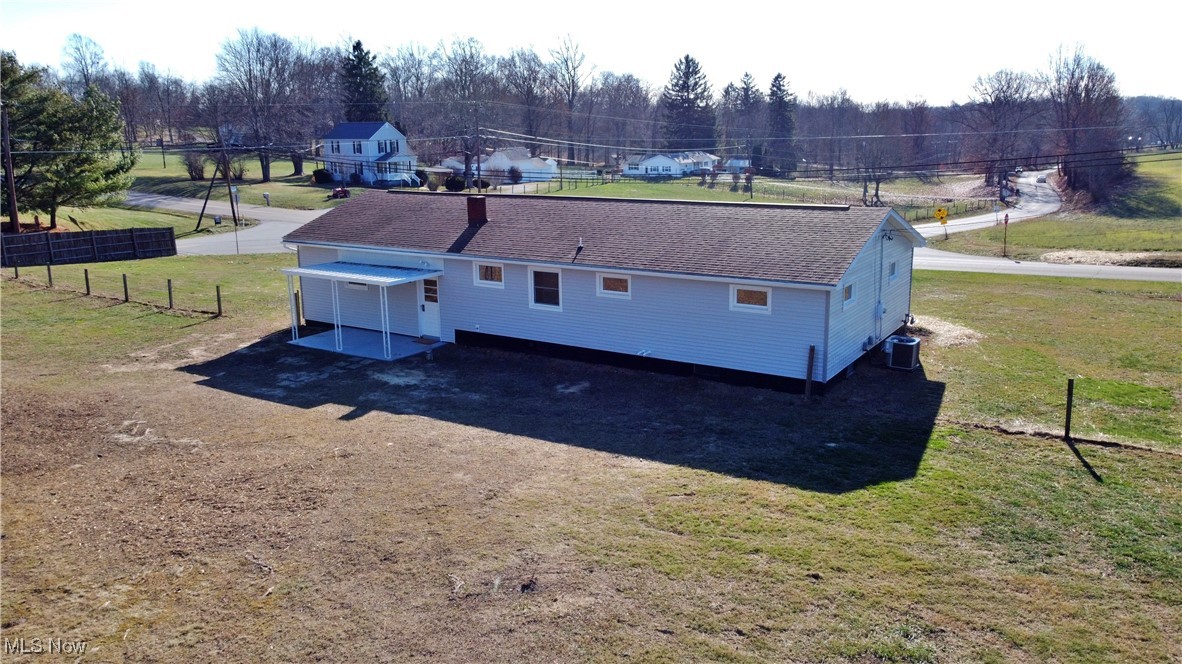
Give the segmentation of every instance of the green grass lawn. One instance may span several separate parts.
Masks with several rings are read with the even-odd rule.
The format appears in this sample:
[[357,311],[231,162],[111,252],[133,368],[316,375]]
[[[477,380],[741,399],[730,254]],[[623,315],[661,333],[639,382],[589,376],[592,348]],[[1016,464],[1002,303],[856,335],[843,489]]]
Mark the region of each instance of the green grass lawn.
[[[190,213],[164,210],[147,209],[119,206],[77,208],[67,207],[59,210],[59,227],[72,231],[89,231],[134,228],[152,228],[173,227],[177,239],[192,235],[196,232],[203,233],[227,232],[233,230],[233,224],[225,224],[219,227],[214,226],[211,216],[207,214],[200,231],[195,231],[198,215]],[[245,225],[254,225],[248,221]]]
[[[264,184],[261,180],[261,167],[256,156],[245,159],[246,167],[243,180],[230,182],[236,188],[241,204],[266,205],[265,193],[269,194],[271,206],[294,209],[328,209],[342,203],[343,199],[330,199],[329,194],[334,185],[319,185],[312,182],[311,173],[315,167],[312,161],[305,162],[305,175],[294,176],[292,162],[286,159],[277,159],[271,163],[272,180]],[[133,173],[135,177],[133,190],[164,195],[198,198],[204,198],[209,191],[212,200],[229,200],[228,186],[221,180],[210,190],[209,178],[213,176],[213,166],[206,167],[205,180],[195,182],[189,178],[180,153],[167,153],[163,161],[158,153],[149,152],[142,156]]]
[[1046,252],[1060,250],[1094,250],[1118,252],[1161,252],[1175,255],[1165,257],[1173,266],[1182,261],[1182,217],[1182,162],[1178,154],[1144,155],[1136,160],[1136,176],[1108,202],[1087,213],[1065,212],[1041,219],[1012,224],[1008,228],[996,227],[956,234],[939,242],[939,249],[981,255],[1001,255],[1005,242],[1007,254],[1021,260],[1036,260]]

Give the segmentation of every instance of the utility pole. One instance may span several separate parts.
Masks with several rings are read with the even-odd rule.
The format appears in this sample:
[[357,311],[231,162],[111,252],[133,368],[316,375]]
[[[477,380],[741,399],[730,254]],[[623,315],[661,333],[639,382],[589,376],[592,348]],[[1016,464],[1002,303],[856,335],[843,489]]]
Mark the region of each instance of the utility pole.
[[9,118],[7,106],[0,103],[0,129],[2,133],[0,140],[2,144],[2,155],[5,178],[6,199],[10,216],[11,232],[16,233],[20,232],[18,211],[15,190],[15,184],[11,152],[9,128]]

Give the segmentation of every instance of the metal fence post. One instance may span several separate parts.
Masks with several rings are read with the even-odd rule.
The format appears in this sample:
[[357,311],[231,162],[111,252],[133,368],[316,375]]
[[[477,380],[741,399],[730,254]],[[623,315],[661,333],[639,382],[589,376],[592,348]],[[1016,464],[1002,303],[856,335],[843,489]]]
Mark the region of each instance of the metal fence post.
[[89,273],[88,269],[84,268],[85,293],[89,297],[91,294],[91,290]]
[[223,315],[222,301],[221,292],[221,288],[219,284],[215,286],[216,291],[217,309],[217,316],[220,317]]
[[124,302],[129,302],[129,294],[128,279],[125,273],[122,276],[124,296]]

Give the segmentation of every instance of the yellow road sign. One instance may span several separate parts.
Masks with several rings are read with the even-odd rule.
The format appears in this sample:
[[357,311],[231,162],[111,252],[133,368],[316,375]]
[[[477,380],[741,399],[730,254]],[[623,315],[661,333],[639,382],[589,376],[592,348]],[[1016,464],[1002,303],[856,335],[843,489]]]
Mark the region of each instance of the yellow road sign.
[[947,217],[947,210],[944,208],[937,208],[934,214],[935,217],[939,220],[942,225],[947,223],[946,219]]

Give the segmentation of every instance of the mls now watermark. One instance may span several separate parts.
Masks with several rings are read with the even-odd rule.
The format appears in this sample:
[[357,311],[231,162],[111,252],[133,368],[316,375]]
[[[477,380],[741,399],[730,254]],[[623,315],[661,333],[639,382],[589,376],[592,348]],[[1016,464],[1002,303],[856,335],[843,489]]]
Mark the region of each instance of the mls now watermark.
[[58,638],[33,638],[29,639],[23,638],[12,638],[4,637],[3,642],[3,654],[9,655],[18,654],[27,655],[54,654],[80,655],[85,653],[88,645],[86,641],[74,641]]

